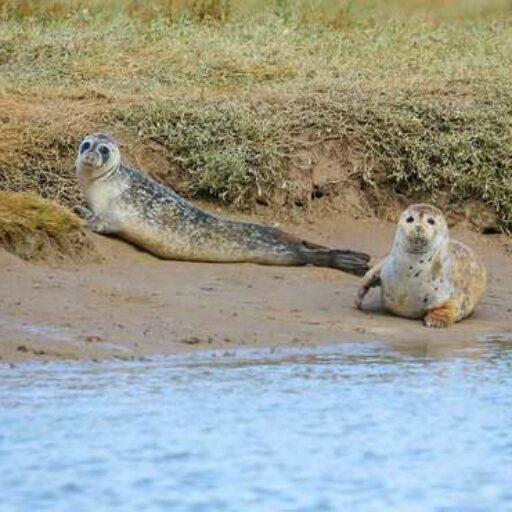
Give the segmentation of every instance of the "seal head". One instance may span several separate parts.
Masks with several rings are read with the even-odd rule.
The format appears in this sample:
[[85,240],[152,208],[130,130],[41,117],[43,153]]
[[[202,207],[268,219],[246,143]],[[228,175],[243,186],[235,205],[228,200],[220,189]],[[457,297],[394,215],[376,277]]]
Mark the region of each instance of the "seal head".
[[76,161],[77,174],[86,179],[93,181],[106,177],[114,170],[119,167],[121,161],[121,157],[118,145],[115,140],[106,134],[101,133],[89,135],[81,142]]
[[406,253],[413,255],[419,255],[431,253],[437,250],[448,242],[448,227],[445,219],[441,211],[436,207],[426,204],[415,204],[406,209],[402,214],[398,223],[393,250],[398,249]]

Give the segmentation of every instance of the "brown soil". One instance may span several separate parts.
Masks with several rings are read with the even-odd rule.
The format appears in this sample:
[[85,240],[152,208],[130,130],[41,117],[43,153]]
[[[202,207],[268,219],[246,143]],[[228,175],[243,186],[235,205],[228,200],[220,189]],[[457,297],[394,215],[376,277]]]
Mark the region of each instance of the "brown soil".
[[[371,292],[366,312],[356,311],[351,307],[359,278],[330,269],[267,267],[254,265],[214,264],[161,261],[118,240],[94,235],[94,240],[104,257],[102,262],[76,266],[27,263],[5,252],[0,253],[0,357],[5,363],[28,360],[128,358],[211,349],[229,350],[243,346],[261,346],[306,345],[377,340],[390,343],[402,351],[441,356],[467,346],[477,349],[486,342],[512,339],[512,259],[506,248],[506,239],[501,235],[482,236],[462,228],[454,228],[453,235],[467,242],[481,254],[489,271],[489,286],[487,296],[473,317],[447,330],[428,330],[420,322],[389,316],[380,310],[377,292]],[[332,214],[319,220],[315,219],[281,227],[316,242],[365,250],[377,259],[385,254],[392,240],[394,224],[381,221],[338,218]]]

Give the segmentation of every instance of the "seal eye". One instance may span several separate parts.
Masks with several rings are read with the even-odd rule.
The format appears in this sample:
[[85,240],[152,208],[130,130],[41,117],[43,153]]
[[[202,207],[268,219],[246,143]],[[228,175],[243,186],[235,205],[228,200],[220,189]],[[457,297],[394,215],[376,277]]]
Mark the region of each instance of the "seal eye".
[[427,220],[428,224],[433,225],[435,225],[435,220],[432,218],[430,218]]
[[107,146],[102,145],[101,147],[100,145],[99,151],[102,156],[106,158],[108,157],[110,152]]
[[407,217],[406,220],[407,223],[412,223],[414,220],[413,215],[412,217],[411,215]]
[[83,153],[90,148],[91,144],[88,142],[84,142],[81,147],[80,149],[80,153]]

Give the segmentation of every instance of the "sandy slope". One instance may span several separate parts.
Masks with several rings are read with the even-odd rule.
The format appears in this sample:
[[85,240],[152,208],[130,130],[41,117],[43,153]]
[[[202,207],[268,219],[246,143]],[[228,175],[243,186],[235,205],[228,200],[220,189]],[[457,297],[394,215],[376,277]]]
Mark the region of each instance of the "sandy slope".
[[[445,331],[425,329],[420,322],[391,317],[379,310],[378,294],[373,292],[368,303],[370,311],[365,313],[354,310],[352,304],[358,278],[331,269],[266,267],[256,265],[208,264],[160,261],[117,240],[94,236],[105,259],[102,263],[75,266],[56,266],[28,264],[4,252],[0,252],[0,358],[5,362],[66,358],[77,359],[115,357],[125,358],[218,348],[228,350],[242,346],[273,346],[377,340],[391,343],[401,351],[442,356],[469,345],[478,351],[485,343],[512,340],[512,257],[505,252],[503,238],[455,230],[454,235],[467,241],[482,255],[489,269],[489,290],[484,302],[473,317]],[[317,242],[369,251],[376,259],[385,254],[391,242],[395,225],[389,223],[332,219],[305,224],[281,227]]]

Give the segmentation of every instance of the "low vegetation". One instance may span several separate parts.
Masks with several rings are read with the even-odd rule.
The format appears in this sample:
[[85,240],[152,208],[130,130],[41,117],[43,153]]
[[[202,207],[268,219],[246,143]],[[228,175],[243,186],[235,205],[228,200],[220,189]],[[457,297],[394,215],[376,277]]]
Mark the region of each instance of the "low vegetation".
[[26,260],[40,260],[44,259],[73,260],[89,258],[94,254],[93,247],[83,228],[82,221],[65,208],[51,201],[42,199],[32,194],[24,193],[12,193],[0,192],[0,246]]
[[133,128],[142,140],[157,142],[167,150],[175,163],[186,176],[186,186],[192,194],[217,197],[227,202],[245,205],[255,193],[259,196],[266,194],[283,178],[283,164],[279,151],[281,120],[270,117],[265,117],[242,103],[194,101],[162,100],[155,103],[116,112],[116,118],[125,125]]
[[[108,2],[0,0],[0,121],[0,188],[14,192],[30,190],[69,206],[81,200],[75,182],[73,164],[78,141],[89,131],[109,131],[119,138],[126,155],[134,157],[133,146],[159,153],[159,167],[156,171],[151,154],[132,162],[142,164],[187,196],[207,197],[240,208],[251,208],[255,201],[272,206],[279,191],[287,191],[286,202],[302,209],[315,194],[314,151],[320,154],[327,143],[341,149],[329,157],[339,170],[339,181],[351,183],[369,197],[433,201],[456,210],[470,200],[494,215],[501,230],[512,231],[512,90],[509,77],[512,64],[512,11],[507,1],[355,1],[188,0]],[[299,155],[303,165],[295,165]]]

